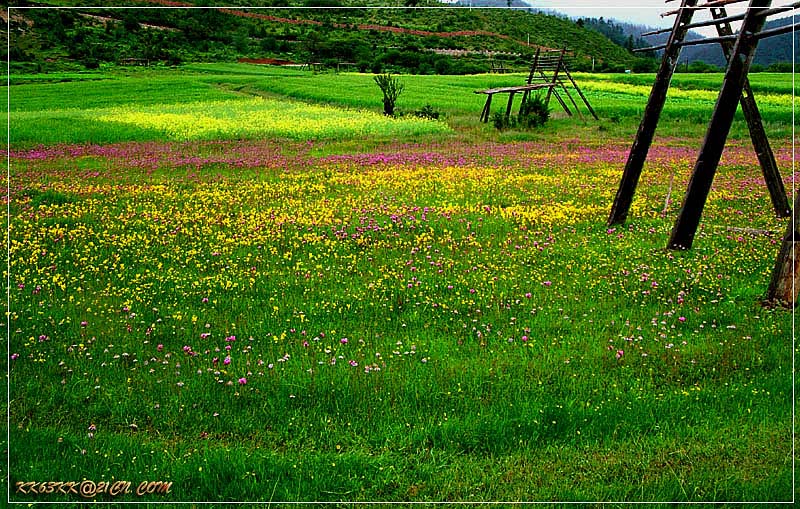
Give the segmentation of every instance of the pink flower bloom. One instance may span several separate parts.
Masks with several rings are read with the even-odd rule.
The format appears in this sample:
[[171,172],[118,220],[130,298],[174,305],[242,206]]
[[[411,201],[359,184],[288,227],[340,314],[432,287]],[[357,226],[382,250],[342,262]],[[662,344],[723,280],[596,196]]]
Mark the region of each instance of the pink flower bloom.
[[161,352],[162,351],[163,351],[164,346],[162,345],[164,344],[158,344],[157,347],[157,351]]
[[624,353],[624,351],[622,350],[617,350],[616,353],[616,359],[619,360],[623,357]]
[[528,291],[525,295],[526,298],[531,298],[532,296],[533,295],[529,292]]
[[548,287],[552,285],[552,282],[550,281],[545,281],[542,283],[544,286],[548,286]]
[[207,297],[203,297],[205,298],[202,298],[201,302],[203,303],[207,303],[208,302],[208,298]]
[[232,342],[236,340],[236,337],[233,335],[226,337],[225,340],[227,342]]
[[340,341],[341,344],[346,344],[348,343],[348,339],[346,338],[342,338]]
[[681,322],[685,322],[686,320],[687,319],[683,316],[681,316],[677,319]]
[[246,385],[247,383],[247,379],[244,377],[243,377],[239,379],[238,382],[241,385]]
[[15,353],[10,356],[11,360],[15,360],[19,358],[19,354],[17,353]]
[[88,323],[87,321],[83,321],[80,323],[81,327],[85,327],[89,324]]
[[231,360],[230,356],[226,356],[223,361],[223,364],[227,366],[228,365],[230,364]]
[[349,363],[352,367],[357,367],[358,365],[358,363],[354,360],[350,360]]

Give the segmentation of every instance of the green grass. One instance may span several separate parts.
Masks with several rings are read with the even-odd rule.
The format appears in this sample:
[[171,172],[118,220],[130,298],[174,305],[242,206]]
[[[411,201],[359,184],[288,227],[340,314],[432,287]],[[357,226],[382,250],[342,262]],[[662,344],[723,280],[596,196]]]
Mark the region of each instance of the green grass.
[[[301,101],[382,112],[381,95],[370,74],[315,74],[289,69],[241,64],[192,64],[179,71],[153,71],[129,70],[110,79],[94,81],[89,87],[80,82],[14,85],[11,92],[12,145],[21,146],[61,142],[104,143],[169,139],[165,132],[124,124],[98,125],[89,110],[131,105],[159,107],[169,105],[225,100],[250,96],[288,97]],[[554,100],[550,104],[553,119],[544,130],[499,132],[477,121],[486,97],[474,91],[524,83],[524,74],[456,76],[401,76],[406,88],[396,103],[400,114],[408,114],[427,105],[440,112],[447,123],[470,139],[490,139],[504,141],[549,138],[554,140],[580,132],[580,136],[634,137],[654,75],[596,75],[579,73],[575,77],[601,119],[595,122],[581,104],[583,119],[567,116]],[[658,131],[659,136],[701,140],[712,111],[722,74],[697,75],[675,74]],[[750,77],[769,135],[779,139],[791,136],[791,75],[758,73]],[[745,139],[750,135],[739,111],[730,134],[732,139]],[[506,96],[496,96],[493,111],[505,109]]]
[[[624,104],[642,100],[622,92],[594,107],[622,115],[619,123],[558,119],[541,131],[499,133],[466,120],[471,107],[447,100],[495,77],[477,76],[455,86],[444,77],[406,77],[409,109],[424,97],[443,110],[458,132],[443,139],[401,133],[399,140],[201,140],[165,142],[161,130],[135,134],[147,142],[92,146],[76,134],[77,145],[13,146],[11,170],[10,450],[12,501],[79,501],[78,496],[14,494],[17,481],[129,481],[160,480],[173,483],[169,495],[98,495],[99,501],[330,502],[373,501],[592,501],[639,502],[783,501],[792,499],[792,313],[760,305],[785,223],[774,217],[748,140],[733,140],[725,153],[693,250],[677,253],[663,250],[679,204],[674,198],[662,216],[666,194],[681,195],[698,147],[691,139],[662,139],[655,144],[626,226],[608,230],[604,223],[630,142]],[[204,68],[152,80],[136,112],[195,107],[198,101],[169,100],[167,82],[206,94],[205,107],[254,95],[277,96],[272,69],[257,79]],[[85,98],[87,109],[134,108],[125,86],[145,86],[138,76],[107,81],[14,86],[13,94],[37,89],[11,117],[36,125],[64,85]],[[310,75],[291,78],[329,86],[314,99],[350,107],[369,106],[368,75]],[[100,123],[97,136],[124,141],[124,129]],[[792,156],[777,138],[779,166],[788,167]],[[335,95],[332,83],[352,84]],[[730,228],[765,230],[772,234],[747,233]],[[692,136],[704,128],[687,120]]]

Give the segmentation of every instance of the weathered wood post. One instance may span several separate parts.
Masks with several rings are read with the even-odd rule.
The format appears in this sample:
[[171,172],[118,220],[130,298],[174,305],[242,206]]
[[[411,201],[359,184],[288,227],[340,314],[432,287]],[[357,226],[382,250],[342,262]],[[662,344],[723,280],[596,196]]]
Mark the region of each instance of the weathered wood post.
[[681,250],[691,248],[707,197],[741,97],[745,80],[759,40],[755,36],[765,24],[766,17],[758,15],[770,6],[772,0],[751,0],[733,49],[718,98],[686,192],[681,210],[672,231],[668,245],[668,249]]
[[672,76],[678,63],[680,51],[680,43],[684,38],[688,30],[685,26],[691,22],[697,0],[684,0],[679,10],[670,36],[667,42],[662,60],[653,85],[643,117],[634,140],[612,208],[607,223],[611,225],[625,223],[633,198],[666,98]]
[[794,213],[785,233],[767,291],[767,301],[783,303],[793,307],[797,306],[798,292],[800,288],[800,259],[798,255],[798,246],[800,242],[800,193],[797,193],[794,204]]
[[549,101],[556,85],[557,85],[558,81],[558,75],[561,69],[566,51],[566,49],[562,49],[553,72],[553,77],[552,79],[553,87],[548,88],[548,91],[545,100],[545,106],[549,105]]
[[[740,103],[744,117],[748,127],[752,144],[760,164],[777,217],[790,217],[791,209],[775,158],[764,128],[761,115],[747,77],[745,77]],[[723,21],[716,25],[719,37],[735,35],[729,22]],[[723,51],[726,61],[730,61],[734,47],[733,41],[721,41],[720,45]],[[720,20],[728,17],[725,7],[710,8],[712,19]]]

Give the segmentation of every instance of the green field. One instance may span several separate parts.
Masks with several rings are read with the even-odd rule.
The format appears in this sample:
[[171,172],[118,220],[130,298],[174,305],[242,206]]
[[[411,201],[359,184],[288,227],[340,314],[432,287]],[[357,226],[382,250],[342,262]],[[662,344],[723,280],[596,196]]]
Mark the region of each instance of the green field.
[[[522,75],[404,76],[399,118],[382,117],[380,92],[368,74],[318,74],[242,65],[192,65],[175,70],[104,72],[103,79],[25,80],[11,86],[9,390],[11,501],[81,503],[80,494],[18,492],[16,483],[52,481],[110,483],[90,498],[106,502],[339,502],[534,502],[697,502],[784,502],[793,500],[793,312],[761,304],[786,223],[775,217],[742,119],[734,126],[692,251],[664,250],[722,76],[677,75],[627,225],[609,229],[605,223],[653,75],[577,75],[601,120],[570,118],[556,109],[543,129],[499,131],[477,121],[485,98],[472,91],[521,82]],[[792,76],[753,74],[751,79],[787,188],[792,189]],[[144,480],[170,483],[168,493],[135,493]],[[426,105],[441,113],[439,122],[410,114]]]
[[[69,74],[68,81],[53,83],[33,83],[17,75],[11,81],[22,83],[11,88],[12,145],[22,147],[45,143],[109,143],[170,138],[165,132],[125,123],[98,122],[98,118],[107,118],[110,109],[130,106],[136,108],[147,106],[157,109],[166,105],[191,104],[206,101],[244,101],[258,97],[273,97],[340,106],[353,110],[381,111],[381,95],[370,75],[347,73],[338,74],[328,73],[315,74],[294,70],[242,64],[191,64],[178,70],[157,72],[131,71],[124,73],[88,74],[89,85],[76,74]],[[548,132],[534,135],[558,138],[580,132],[581,137],[633,137],[643,110],[653,75],[626,75],[578,74],[576,78],[602,120],[595,123],[581,103],[581,118],[567,116],[554,100],[551,106],[553,120]],[[410,114],[428,105],[441,112],[448,124],[476,139],[496,138],[502,141],[531,138],[528,133],[510,132],[499,137],[479,125],[478,118],[486,97],[473,91],[522,83],[526,76],[519,74],[500,75],[444,76],[409,76],[404,79],[406,87],[398,102],[400,113]],[[701,139],[715,102],[722,75],[676,74],[658,133],[663,136]],[[770,135],[782,138],[791,136],[792,116],[792,82],[790,74],[757,73],[751,76],[752,87],[756,94]],[[748,133],[740,112],[730,134],[734,138],[746,138]],[[414,128],[411,133],[393,132],[390,128],[383,136],[371,135],[369,139],[380,138],[390,139],[422,133]],[[217,133],[220,138],[259,137],[264,133]],[[502,96],[495,101],[494,112],[504,109]]]

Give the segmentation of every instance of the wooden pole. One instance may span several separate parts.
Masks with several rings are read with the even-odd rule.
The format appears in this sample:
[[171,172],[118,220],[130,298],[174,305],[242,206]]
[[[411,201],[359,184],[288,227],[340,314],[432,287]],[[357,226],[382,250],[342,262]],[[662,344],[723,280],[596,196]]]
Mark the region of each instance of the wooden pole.
[[[534,77],[537,70],[538,64],[541,48],[537,48],[530,70],[528,77],[525,83],[529,85],[532,83]],[[526,90],[523,94],[522,101],[523,105],[527,101],[530,95],[530,91]]]
[[[775,158],[764,129],[761,115],[747,77],[745,77],[740,103],[745,120],[748,126],[751,140],[762,170],[767,187],[770,194],[775,212],[778,217],[790,217],[791,209]],[[725,7],[711,8],[711,16],[720,22],[716,26],[718,35],[723,36],[733,35],[733,30],[729,22],[724,20],[729,19]],[[729,61],[733,52],[733,42],[720,42],[725,58]]]
[[549,102],[551,95],[554,91],[555,86],[557,83],[558,76],[564,57],[566,50],[564,48],[561,52],[553,74],[552,82],[554,86],[549,88],[545,100],[545,105],[549,105]]
[[766,297],[768,302],[778,302],[793,307],[797,305],[800,288],[800,254],[797,249],[800,244],[800,193],[797,193],[794,204],[794,211],[792,219],[787,227],[771,278]]
[[673,229],[668,245],[668,249],[681,250],[691,248],[702,213],[735,113],[737,105],[742,95],[745,80],[757,46],[757,40],[753,35],[763,27],[766,18],[753,14],[768,9],[772,0],[751,0],[731,56],[717,101],[685,195],[682,207]]
[[489,119],[492,99],[492,94],[487,94],[487,97],[485,105],[481,115],[481,120],[485,123],[487,123]]
[[512,110],[513,100],[515,93],[514,91],[510,91],[505,116],[505,117],[507,121],[510,117],[511,111]]
[[566,67],[565,66],[564,71],[566,75],[590,112],[595,119],[595,120],[599,120],[598,116],[586,98],[577,84],[574,80]]
[[623,224],[627,217],[633,198],[666,98],[672,76],[678,63],[680,51],[680,43],[687,33],[685,26],[691,22],[697,0],[684,0],[679,10],[670,36],[639,127],[630,152],[608,221],[608,225]]

